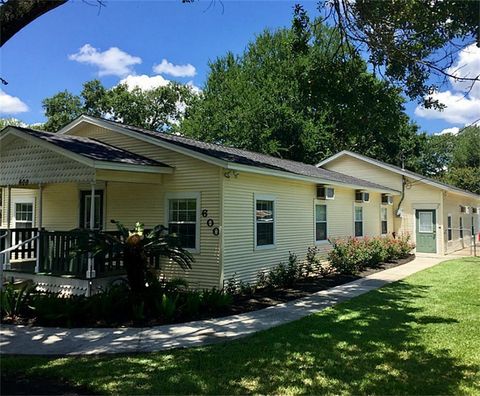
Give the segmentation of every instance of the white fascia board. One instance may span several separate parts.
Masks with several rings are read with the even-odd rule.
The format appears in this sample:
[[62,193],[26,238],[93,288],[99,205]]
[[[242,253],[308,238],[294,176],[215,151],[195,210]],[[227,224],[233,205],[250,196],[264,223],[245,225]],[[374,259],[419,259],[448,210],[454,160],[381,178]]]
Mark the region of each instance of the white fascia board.
[[168,174],[173,173],[173,168],[169,167],[142,165],[131,164],[119,163],[104,161],[94,161],[94,168],[97,169],[107,170],[126,171],[145,173]]

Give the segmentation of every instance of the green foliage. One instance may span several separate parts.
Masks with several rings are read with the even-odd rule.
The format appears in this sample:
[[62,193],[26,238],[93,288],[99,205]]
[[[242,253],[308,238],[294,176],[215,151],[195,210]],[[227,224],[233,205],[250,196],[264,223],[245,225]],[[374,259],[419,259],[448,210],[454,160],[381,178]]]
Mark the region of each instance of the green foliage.
[[0,315],[10,319],[14,319],[25,313],[28,308],[30,294],[35,290],[35,283],[28,281],[18,285],[9,282],[0,292]]
[[306,261],[303,269],[305,272],[305,276],[310,276],[308,275],[314,274],[320,276],[324,276],[328,275],[331,271],[331,267],[319,256],[319,251],[318,247],[314,246],[307,249]]
[[43,99],[43,105],[47,119],[44,129],[55,132],[82,114],[100,117],[108,117],[112,120],[147,129],[167,131],[181,120],[183,116],[183,108],[195,99],[195,95],[192,89],[188,86],[172,82],[167,85],[147,90],[143,90],[137,87],[131,89],[125,84],[121,84],[109,89],[105,88],[99,80],[92,80],[85,83],[79,96],[66,91],[60,92],[49,98]]
[[478,41],[478,23],[479,1],[408,0],[394,1],[362,0],[353,1],[345,0],[322,0],[319,7],[326,10],[329,22],[333,22],[342,39],[338,52],[347,54],[361,52],[368,54],[369,63],[386,79],[395,82],[412,99],[417,99],[427,107],[443,108],[441,104],[431,99],[431,94],[438,89],[438,81],[445,82],[446,77],[458,77],[454,79],[469,84],[479,80],[478,75],[465,75],[451,70],[452,63],[459,51]]
[[343,149],[348,149],[399,165],[401,153],[414,157],[419,146],[417,141],[416,126],[412,125],[404,112],[404,101],[399,90],[378,79],[368,70],[365,62],[357,55],[344,57],[337,53],[339,37],[319,21],[310,22],[305,14],[297,9],[292,28],[264,32],[237,58],[231,52],[211,63],[209,76],[199,99],[188,108],[180,129],[186,135],[205,141],[214,142],[312,164]]
[[407,233],[394,238],[386,237],[364,238],[360,239],[356,238],[340,239],[336,239],[331,241],[333,248],[328,255],[328,259],[332,268],[337,272],[341,274],[354,274],[366,268],[374,268],[383,262],[404,258],[408,256],[415,246],[410,241],[410,237]]
[[283,288],[293,286],[298,279],[304,277],[302,265],[298,262],[298,258],[296,254],[289,252],[289,256],[288,263],[281,263],[266,272],[259,272],[257,281],[258,287]]
[[214,312],[223,310],[232,304],[233,300],[233,296],[229,294],[224,291],[225,290],[221,290],[214,288],[208,289],[203,290],[202,295],[202,301],[201,305],[204,310],[208,312]]

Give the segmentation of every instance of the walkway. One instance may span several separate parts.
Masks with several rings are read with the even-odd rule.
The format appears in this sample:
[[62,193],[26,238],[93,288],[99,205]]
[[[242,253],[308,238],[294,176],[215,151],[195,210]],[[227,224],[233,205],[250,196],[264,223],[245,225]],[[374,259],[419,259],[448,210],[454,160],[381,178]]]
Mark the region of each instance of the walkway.
[[448,256],[422,255],[409,263],[380,272],[358,280],[316,293],[307,297],[257,311],[221,318],[147,328],[80,328],[74,329],[50,328],[4,325],[0,330],[0,354],[39,355],[67,355],[131,353],[159,351],[174,348],[183,348],[210,344],[238,338],[299,319],[388,284],[405,278],[412,274],[430,267],[448,259]]

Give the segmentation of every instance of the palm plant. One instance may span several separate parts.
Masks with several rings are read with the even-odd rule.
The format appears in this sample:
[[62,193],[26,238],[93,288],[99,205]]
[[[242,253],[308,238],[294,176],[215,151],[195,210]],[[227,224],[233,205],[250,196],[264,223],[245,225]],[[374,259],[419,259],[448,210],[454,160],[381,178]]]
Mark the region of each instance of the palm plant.
[[151,230],[145,231],[143,223],[137,222],[133,230],[130,230],[118,221],[112,220],[117,228],[117,234],[90,230],[77,230],[77,245],[76,254],[90,252],[95,256],[108,251],[116,257],[122,259],[131,291],[136,294],[142,293],[153,275],[153,269],[149,266],[149,257],[162,257],[178,265],[185,270],[190,269],[194,260],[191,254],[180,246],[179,238],[174,234],[169,234],[167,228],[161,225],[157,225]]

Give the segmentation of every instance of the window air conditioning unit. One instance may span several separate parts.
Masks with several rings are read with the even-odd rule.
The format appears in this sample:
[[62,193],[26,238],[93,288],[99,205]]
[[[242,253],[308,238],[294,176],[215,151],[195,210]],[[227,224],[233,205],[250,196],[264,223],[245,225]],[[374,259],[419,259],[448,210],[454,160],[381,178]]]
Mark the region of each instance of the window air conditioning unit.
[[472,207],[472,212],[473,214],[477,214],[480,213],[480,209],[479,211],[480,208],[474,207]]
[[469,212],[468,208],[469,209],[467,206],[462,206],[461,204],[460,208],[460,212],[463,213],[464,213],[468,214]]
[[335,197],[335,191],[333,187],[330,187],[322,185],[317,185],[317,199],[328,200],[333,200]]
[[355,195],[355,201],[358,202],[365,202],[365,203],[369,202],[370,198],[369,193],[365,191],[361,190],[356,190]]
[[392,196],[388,194],[382,194],[382,204],[387,205],[393,205],[393,196]]

